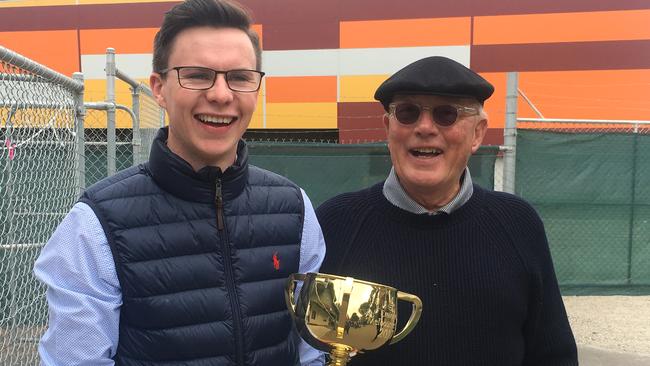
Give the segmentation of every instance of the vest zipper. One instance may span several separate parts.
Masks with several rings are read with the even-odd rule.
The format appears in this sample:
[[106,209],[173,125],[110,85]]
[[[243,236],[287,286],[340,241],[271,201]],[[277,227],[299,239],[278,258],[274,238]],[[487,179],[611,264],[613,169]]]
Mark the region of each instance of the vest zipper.
[[235,280],[228,234],[224,224],[223,209],[223,205],[222,182],[220,177],[216,181],[216,193],[215,200],[217,212],[217,225],[218,229],[221,233],[221,241],[224,259],[225,279],[225,284],[227,288],[228,295],[233,316],[233,331],[235,338],[235,353],[237,365],[244,365],[242,323],[242,317],[235,284]]
[[223,213],[223,204],[222,187],[222,183],[220,177],[216,182],[216,197],[217,219],[217,226],[220,231],[224,230]]

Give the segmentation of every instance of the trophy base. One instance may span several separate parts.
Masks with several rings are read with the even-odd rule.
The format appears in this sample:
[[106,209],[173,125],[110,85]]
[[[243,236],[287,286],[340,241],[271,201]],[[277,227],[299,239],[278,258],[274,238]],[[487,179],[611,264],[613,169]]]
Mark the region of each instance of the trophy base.
[[354,350],[348,346],[340,345],[335,345],[329,353],[330,357],[330,361],[325,365],[330,366],[346,366],[350,358],[350,353]]

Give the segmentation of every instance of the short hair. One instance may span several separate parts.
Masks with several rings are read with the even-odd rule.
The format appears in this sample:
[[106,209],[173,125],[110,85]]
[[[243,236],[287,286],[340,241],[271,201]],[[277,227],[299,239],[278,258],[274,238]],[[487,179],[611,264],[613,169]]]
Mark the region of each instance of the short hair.
[[167,68],[172,45],[177,35],[184,30],[189,28],[206,26],[218,28],[235,28],[244,31],[250,39],[254,49],[256,60],[256,69],[261,70],[261,60],[262,54],[258,34],[251,29],[252,19],[249,11],[238,3],[232,0],[186,0],[166,12],[161,26],[154,39],[153,50],[153,72],[159,72]]
[[479,118],[482,119],[488,120],[489,117],[487,112],[485,110],[483,106],[484,105],[480,103],[478,104]]

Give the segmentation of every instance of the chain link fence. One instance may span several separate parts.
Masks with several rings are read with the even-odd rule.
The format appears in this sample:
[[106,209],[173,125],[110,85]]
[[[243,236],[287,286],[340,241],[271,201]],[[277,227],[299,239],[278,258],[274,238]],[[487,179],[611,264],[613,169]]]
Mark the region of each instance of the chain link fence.
[[[107,74],[107,79],[114,78],[112,83],[107,82],[107,100],[102,102],[83,102],[83,81],[81,73],[71,79],[0,46],[0,365],[35,365],[39,363],[37,344],[47,326],[47,305],[45,299],[45,289],[33,276],[33,265],[43,246],[85,187],[117,171],[147,160],[149,150],[156,131],[164,122],[164,114],[153,98],[150,89],[119,72],[107,51],[107,64],[112,63],[113,74]],[[116,104],[111,88],[117,79],[130,84],[132,93],[132,103],[129,107]],[[129,127],[115,129],[116,121]]]
[[[147,86],[133,79],[128,75],[120,71],[116,64],[114,49],[108,48],[106,54],[106,90],[107,100],[103,103],[86,103],[85,154],[86,158],[85,171],[86,187],[125,168],[147,161],[150,149],[157,130],[165,124],[165,114],[155,100],[151,91]],[[128,84],[131,92],[131,106],[127,107],[116,103],[116,85],[119,81]]]
[[[558,279],[565,293],[596,294],[610,293],[629,294],[650,294],[650,176],[650,121],[632,120],[558,119],[544,118],[531,101],[517,87],[517,73],[509,73],[508,80],[505,142],[506,153],[510,154],[511,161],[504,160],[504,179],[512,179],[512,191],[532,203],[544,221]],[[517,93],[531,106],[540,118],[517,118],[516,107]]]
[[37,364],[36,345],[44,329],[47,319],[47,309],[44,299],[44,288],[32,276],[32,268],[42,246],[73,203],[80,190],[78,177],[79,173],[76,114],[82,84],[69,79],[62,83],[62,78],[47,70],[39,68],[20,56],[0,47],[0,138],[2,142],[0,149],[0,365],[28,365]]
[[[331,143],[297,142],[279,142],[249,141],[248,145],[251,164],[273,171],[290,179],[304,189],[315,208],[327,199],[341,193],[363,189],[386,179],[393,164],[385,142],[368,144],[350,144],[344,145]],[[497,157],[498,147],[482,146],[471,158],[468,165],[474,182],[488,189],[493,189],[495,162]]]
[[138,93],[139,108],[139,136],[135,136],[135,141],[141,144],[134,152],[134,163],[142,163],[147,161],[149,157],[149,153],[152,143],[159,128],[165,125],[165,112],[159,106],[148,88],[140,86],[141,92]]
[[635,294],[648,293],[650,286],[650,176],[650,124],[641,122],[585,121],[546,120],[536,121],[522,121],[518,124],[516,193],[531,202],[539,212],[545,224],[559,281],[569,291],[584,294],[599,294],[606,290]]
[[[107,129],[105,128],[84,128],[85,142],[85,178],[87,187],[110,175],[109,172],[109,164],[107,151],[109,143]],[[113,162],[115,171],[124,169],[133,165],[134,159],[132,140],[132,129],[116,129],[114,142],[115,148],[115,154]],[[85,120],[86,123],[96,126],[106,125],[106,111],[95,109],[87,109]],[[116,114],[116,118],[130,119],[128,113],[117,109]]]

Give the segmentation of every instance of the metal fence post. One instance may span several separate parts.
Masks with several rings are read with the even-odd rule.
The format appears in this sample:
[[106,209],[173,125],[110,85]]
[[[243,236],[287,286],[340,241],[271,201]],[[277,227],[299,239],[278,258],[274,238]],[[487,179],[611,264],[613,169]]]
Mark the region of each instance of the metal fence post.
[[514,72],[508,72],[507,77],[506,105],[504,136],[504,143],[505,147],[503,163],[503,191],[515,194],[516,148],[517,124],[518,73]]
[[161,128],[165,127],[165,123],[166,113],[165,109],[161,108],[160,111],[160,126]]
[[[86,111],[84,105],[84,90],[82,89],[75,93],[74,109],[75,111],[75,128],[76,150],[77,162],[78,166],[76,170],[77,178],[77,185],[80,195],[84,191],[86,186],[85,179],[85,131],[84,126]],[[79,72],[74,72],[72,78],[83,85],[84,81],[83,73]]]
[[[107,176],[113,175],[116,171],[116,143],[115,108],[109,108],[107,110]],[[106,53],[106,102],[115,105],[115,81],[116,77],[115,50],[112,48],[107,48]]]
[[140,120],[141,116],[140,109],[140,93],[141,91],[139,86],[131,86],[132,96],[132,110],[135,116],[133,123],[132,140],[132,144],[133,166],[143,162],[141,148],[142,145],[140,131]]
[[636,201],[636,188],[638,165],[638,141],[639,137],[638,128],[638,124],[635,124],[634,128],[634,132],[632,135],[632,160],[631,164],[632,170],[631,175],[630,214],[628,236],[628,240],[627,271],[627,283],[628,285],[632,284],[633,264],[634,236],[635,222],[639,215],[637,214],[636,207],[637,202]]
[[[6,182],[4,192],[0,190],[8,203],[8,207],[6,207],[6,223],[2,222],[8,229],[6,233],[9,246],[16,244],[16,199],[14,196],[14,187],[15,181],[13,175],[13,159],[7,159],[6,165],[1,173],[6,177]],[[17,308],[16,290],[18,285],[17,280],[17,275],[14,269],[9,272],[9,293],[8,291],[9,298],[7,304],[8,318],[10,322],[8,326],[10,330],[16,328]],[[8,268],[20,268],[17,261],[18,250],[9,250],[9,254],[4,259],[8,264]],[[12,126],[8,119],[6,126],[7,130],[7,137],[11,140],[11,132]],[[15,113],[15,106],[11,111]]]

